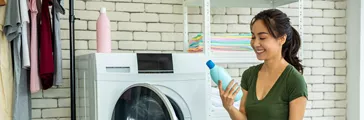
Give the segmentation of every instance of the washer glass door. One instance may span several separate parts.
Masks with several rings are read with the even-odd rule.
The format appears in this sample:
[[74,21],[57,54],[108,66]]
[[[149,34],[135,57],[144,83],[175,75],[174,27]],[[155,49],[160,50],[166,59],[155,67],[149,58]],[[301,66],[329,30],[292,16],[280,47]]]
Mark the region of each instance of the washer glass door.
[[[160,91],[155,87],[151,85],[147,84],[136,84],[132,86],[131,86],[125,91],[123,93],[117,102],[114,108],[112,119],[113,120],[178,120],[178,117],[176,116],[175,111],[176,107],[173,107],[171,103],[167,97]],[[177,114],[179,110],[177,110]]]

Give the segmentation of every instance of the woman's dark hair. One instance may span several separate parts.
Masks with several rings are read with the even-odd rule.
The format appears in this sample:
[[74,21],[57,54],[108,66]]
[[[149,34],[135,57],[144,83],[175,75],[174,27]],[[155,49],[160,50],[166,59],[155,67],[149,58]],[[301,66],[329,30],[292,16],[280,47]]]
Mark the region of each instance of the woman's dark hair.
[[277,39],[287,34],[286,41],[283,45],[282,50],[282,55],[285,60],[292,65],[302,74],[303,74],[303,67],[300,62],[302,61],[298,58],[297,54],[301,45],[301,39],[299,34],[296,29],[292,27],[290,23],[290,19],[286,14],[281,11],[277,9],[270,9],[259,12],[254,18],[253,18],[250,25],[250,29],[252,30],[252,27],[254,23],[258,20],[262,20],[267,28],[269,32],[273,37]]

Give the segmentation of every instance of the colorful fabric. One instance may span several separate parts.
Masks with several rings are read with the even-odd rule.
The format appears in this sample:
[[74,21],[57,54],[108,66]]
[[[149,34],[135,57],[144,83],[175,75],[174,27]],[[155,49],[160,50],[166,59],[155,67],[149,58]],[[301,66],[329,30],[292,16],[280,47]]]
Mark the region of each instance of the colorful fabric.
[[[251,45],[250,47],[251,34],[239,34],[241,35],[236,35],[218,36],[211,36],[211,50],[214,51],[251,51],[252,49]],[[191,52],[202,52],[204,44],[203,37],[201,34],[198,34],[198,35],[192,38],[189,42],[189,47],[188,51]]]

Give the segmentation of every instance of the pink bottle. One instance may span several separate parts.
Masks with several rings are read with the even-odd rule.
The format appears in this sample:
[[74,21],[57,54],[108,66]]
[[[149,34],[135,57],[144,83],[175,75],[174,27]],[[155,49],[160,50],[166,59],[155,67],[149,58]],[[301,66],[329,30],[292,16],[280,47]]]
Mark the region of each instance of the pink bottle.
[[110,25],[110,21],[106,14],[106,8],[102,7],[104,8],[101,8],[99,17],[97,21],[97,27],[96,25],[97,35],[97,52],[100,53],[110,53],[111,51],[111,34]]

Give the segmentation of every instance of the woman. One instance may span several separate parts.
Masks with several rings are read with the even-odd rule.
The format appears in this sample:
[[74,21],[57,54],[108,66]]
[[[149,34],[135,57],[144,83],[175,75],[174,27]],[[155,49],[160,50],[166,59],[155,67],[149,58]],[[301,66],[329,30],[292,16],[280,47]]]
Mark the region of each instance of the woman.
[[[234,99],[239,90],[241,90],[237,83],[231,82],[225,91],[222,89],[221,82],[218,84],[223,105],[233,120],[303,120],[307,98],[307,87],[303,75],[303,68],[297,56],[297,53],[300,47],[300,42],[301,42],[299,34],[290,24],[290,20],[286,14],[277,9],[269,9],[259,13],[252,19],[251,26],[252,37],[251,44],[259,60],[264,60],[264,63],[250,67],[242,74],[241,87],[244,93],[241,101],[239,110],[234,107],[233,106]],[[230,88],[236,88],[231,90]]]

